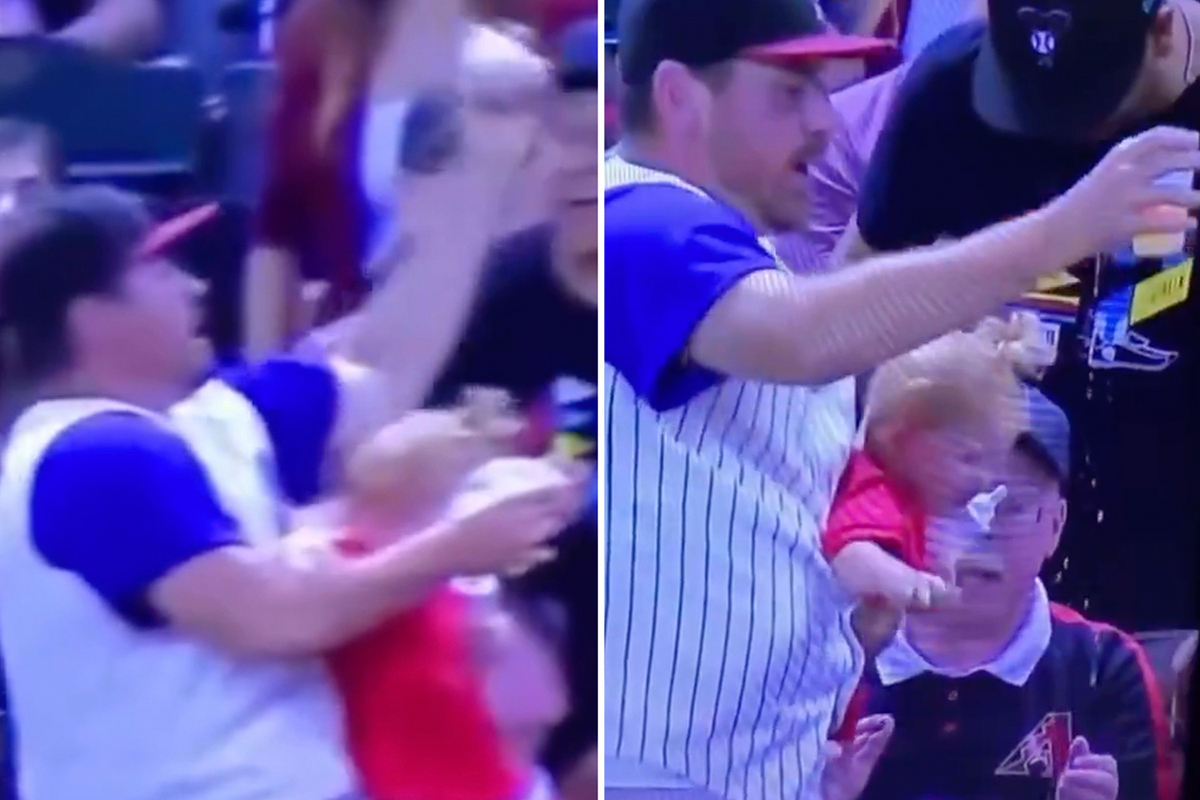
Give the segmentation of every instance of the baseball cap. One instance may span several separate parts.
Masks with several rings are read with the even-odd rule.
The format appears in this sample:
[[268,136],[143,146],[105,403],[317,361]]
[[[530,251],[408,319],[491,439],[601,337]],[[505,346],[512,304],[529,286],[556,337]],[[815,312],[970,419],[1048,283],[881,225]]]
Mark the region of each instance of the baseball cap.
[[623,79],[627,84],[635,85],[649,80],[660,62],[671,60],[698,69],[737,57],[752,58],[779,63],[796,63],[831,58],[856,58],[886,52],[893,48],[892,43],[874,38],[841,34],[829,25],[813,0],[624,0],[619,12],[616,32],[619,43],[617,57]]
[[216,204],[202,205],[158,224],[138,196],[106,186],[93,185],[60,189],[49,189],[0,219],[0,324],[10,331],[19,350],[24,348],[22,342],[46,335],[60,324],[69,305],[78,298],[108,291],[128,266],[139,261],[170,256],[187,237],[219,214]]
[[1030,384],[1023,387],[1028,415],[1028,428],[1018,436],[1016,445],[1021,451],[1037,460],[1053,474],[1064,489],[1070,474],[1070,425],[1066,413],[1037,388]]
[[987,31],[973,69],[973,104],[982,119],[997,130],[1024,135],[1065,138],[1086,134],[1111,117],[1133,85],[1144,59],[1150,26],[1164,0],[989,0]]

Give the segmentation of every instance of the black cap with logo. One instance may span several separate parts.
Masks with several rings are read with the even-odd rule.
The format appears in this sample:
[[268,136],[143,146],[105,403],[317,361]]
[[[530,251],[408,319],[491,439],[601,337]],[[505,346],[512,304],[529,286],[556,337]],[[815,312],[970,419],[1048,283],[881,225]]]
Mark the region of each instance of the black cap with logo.
[[974,67],[973,94],[975,109],[990,126],[1006,132],[1050,138],[1072,138],[1088,134],[1115,113],[1134,84],[1145,57],[1150,27],[1164,0],[989,0],[988,32]]
[[623,80],[633,86],[648,81],[660,63],[673,60],[697,69],[739,57],[788,64],[836,58],[858,58],[886,52],[893,48],[892,43],[869,37],[842,35],[828,24],[813,0],[624,0],[617,21],[618,60]]

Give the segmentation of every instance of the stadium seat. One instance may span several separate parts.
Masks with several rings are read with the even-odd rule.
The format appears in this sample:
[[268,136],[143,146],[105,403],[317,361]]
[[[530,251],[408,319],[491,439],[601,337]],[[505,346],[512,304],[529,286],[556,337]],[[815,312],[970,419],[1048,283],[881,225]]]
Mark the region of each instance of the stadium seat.
[[70,180],[133,182],[194,175],[197,171],[199,143],[206,119],[203,83],[198,71],[182,62],[132,66],[62,42],[40,38],[0,39],[0,117],[14,117],[44,124],[57,135]]
[[1168,703],[1174,690],[1176,674],[1173,662],[1181,647],[1195,632],[1190,630],[1167,630],[1138,633],[1134,636],[1145,652],[1157,679],[1164,701]]

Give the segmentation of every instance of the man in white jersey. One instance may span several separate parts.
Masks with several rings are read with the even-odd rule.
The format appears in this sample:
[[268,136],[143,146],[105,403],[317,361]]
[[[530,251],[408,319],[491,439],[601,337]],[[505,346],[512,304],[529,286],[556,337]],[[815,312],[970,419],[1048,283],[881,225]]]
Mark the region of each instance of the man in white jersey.
[[[451,575],[500,572],[560,528],[577,510],[571,490],[530,494],[438,525],[366,559],[298,558],[281,545],[289,525],[284,504],[311,499],[329,454],[335,454],[422,399],[470,306],[476,277],[506,186],[527,148],[532,127],[499,112],[469,113],[459,159],[417,159],[422,173],[409,175],[414,256],[374,297],[357,331],[361,350],[378,368],[279,360],[198,381],[202,350],[197,334],[199,286],[168,258],[169,248],[205,211],[155,229],[135,199],[101,187],[65,190],[39,199],[11,215],[0,231],[0,315],[7,358],[40,397],[14,424],[0,471],[0,636],[15,732],[18,795],[25,800],[339,800],[359,797],[344,750],[341,713],[318,656],[416,601]],[[427,345],[398,355],[392,348],[416,340]]]
[[1119,148],[1069,193],[1042,210],[945,247],[880,258],[850,271],[798,277],[783,270],[761,237],[802,225],[807,204],[805,164],[821,151],[835,123],[820,72],[825,59],[874,53],[880,43],[831,33],[808,0],[625,0],[618,21],[624,139],[606,162],[605,245],[607,523],[606,586],[606,789],[611,798],[720,797],[735,800],[851,800],[860,790],[890,730],[888,719],[867,720],[856,743],[822,772],[827,738],[860,674],[862,656],[848,623],[849,603],[820,554],[819,534],[854,435],[853,375],[956,327],[965,327],[1018,295],[1038,276],[1140,230],[1139,210],[1153,202],[1196,206],[1198,193],[1153,188],[1152,180],[1171,168],[1200,165],[1200,135],[1159,129]]

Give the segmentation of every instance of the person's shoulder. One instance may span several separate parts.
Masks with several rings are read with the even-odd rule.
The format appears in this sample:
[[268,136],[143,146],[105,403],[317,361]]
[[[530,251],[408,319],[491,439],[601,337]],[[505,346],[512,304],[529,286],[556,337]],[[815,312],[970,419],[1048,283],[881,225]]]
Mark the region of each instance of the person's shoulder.
[[975,61],[987,34],[986,23],[981,21],[969,21],[949,29],[928,45],[908,66],[901,80],[902,91],[909,92],[927,90],[932,87],[940,91],[953,87],[969,89]]
[[[72,487],[104,485],[116,489],[131,482],[155,481],[180,471],[195,472],[198,461],[185,440],[168,425],[141,414],[123,411],[108,411],[84,418],[67,427],[53,439],[43,452],[35,474],[39,493],[69,491]],[[151,485],[144,490],[153,491]]]
[[1119,676],[1133,676],[1145,682],[1153,682],[1155,674],[1145,650],[1131,634],[1115,626],[1090,619],[1077,611],[1053,602],[1051,609],[1053,632],[1052,643],[1068,660],[1087,664],[1097,680]]
[[711,237],[726,242],[734,242],[753,250],[764,250],[752,225],[736,210],[696,190],[670,183],[639,183],[611,189],[606,192],[604,229],[606,252],[618,260],[625,248],[633,248],[633,253],[658,252],[687,248],[698,236]]
[[923,50],[898,76],[894,104],[896,117],[908,125],[921,124],[931,127],[940,127],[973,114],[971,92],[974,63],[986,34],[986,24],[979,22],[968,22],[947,31]]
[[155,420],[149,416],[130,411],[113,410],[88,416],[66,427],[47,447],[43,460],[67,461],[84,460],[93,463],[104,460],[121,460],[133,458],[171,458],[188,449],[184,440],[166,424]]

